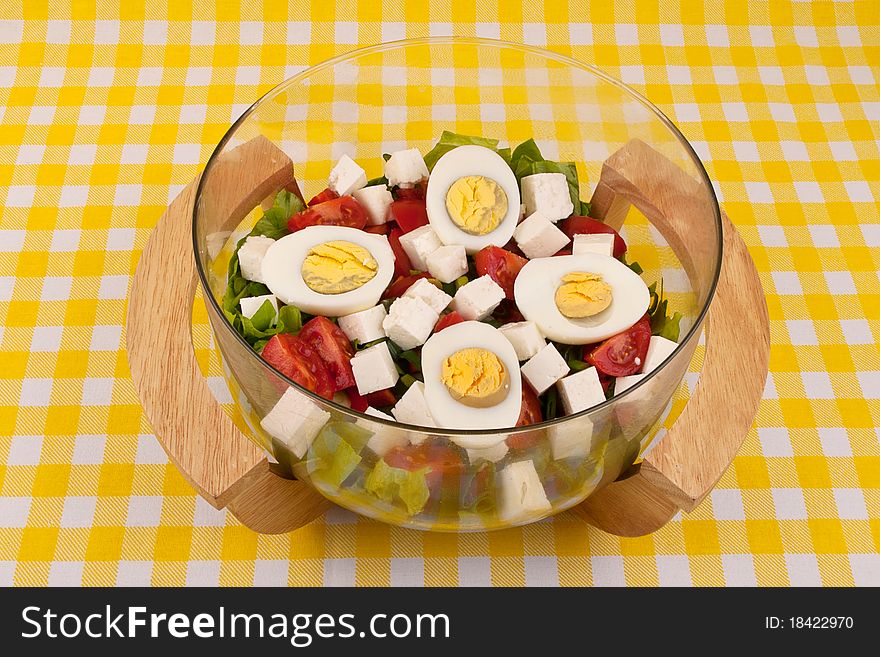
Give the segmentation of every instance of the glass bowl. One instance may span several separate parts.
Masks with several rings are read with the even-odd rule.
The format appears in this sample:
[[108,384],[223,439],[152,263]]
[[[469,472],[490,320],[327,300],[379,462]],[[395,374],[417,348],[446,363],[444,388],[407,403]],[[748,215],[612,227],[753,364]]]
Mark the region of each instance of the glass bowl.
[[[594,67],[542,49],[483,39],[433,38],[395,42],[361,49],[314,66],[279,85],[250,107],[223,137],[207,164],[196,193],[193,217],[194,250],[210,323],[230,390],[249,437],[267,450],[277,476],[300,478],[331,500],[358,513],[400,526],[443,531],[487,530],[527,523],[571,507],[630,469],[652,442],[693,355],[721,268],[721,216],[712,186],[697,155],[676,127],[644,97]],[[230,324],[221,309],[228,263],[236,243],[261,218],[260,201],[298,186],[306,200],[325,187],[329,170],[342,154],[350,155],[374,177],[382,174],[382,154],[414,146],[427,153],[443,130],[495,138],[512,145],[533,137],[547,159],[577,162],[582,199],[589,199],[606,159],[633,139],[647,143],[694,180],[688,220],[710,237],[697,258],[671,247],[643,215],[623,225],[630,260],[639,260],[647,283],[663,278],[671,307],[683,315],[678,346],[664,364],[623,393],[584,412],[539,424],[502,430],[456,431],[400,424],[352,411],[343,400],[328,401],[295,384],[261,359]],[[421,481],[399,480],[377,470],[383,448],[407,442],[421,446],[432,466]],[[524,501],[512,472],[525,460],[532,460],[545,499]],[[492,448],[506,454],[495,462],[478,457],[473,448]]]

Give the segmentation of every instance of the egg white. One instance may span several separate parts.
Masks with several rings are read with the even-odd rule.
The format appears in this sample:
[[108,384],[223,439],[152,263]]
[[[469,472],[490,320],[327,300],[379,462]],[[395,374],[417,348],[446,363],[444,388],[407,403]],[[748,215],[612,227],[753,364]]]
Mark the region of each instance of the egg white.
[[[584,253],[579,255],[559,256],[531,259],[519,272],[514,285],[514,296],[518,308],[525,318],[536,323],[546,338],[565,344],[589,344],[600,341],[622,332],[634,325],[647,311],[650,300],[648,289],[641,277],[615,258],[598,253]],[[574,319],[567,317],[561,313],[555,302],[555,292],[562,282],[562,276],[572,272],[584,272],[600,274],[612,290],[612,301],[608,308],[592,317]]]
[[[426,208],[430,224],[444,245],[459,244],[464,246],[468,254],[472,254],[489,245],[503,246],[509,242],[516,227],[520,211],[520,194],[515,175],[505,160],[493,150],[478,145],[464,145],[452,149],[439,158],[431,172],[426,191]],[[446,196],[454,181],[466,176],[482,176],[496,182],[504,191],[508,203],[507,212],[494,230],[484,235],[474,235],[461,230],[449,215],[446,205]]]
[[[281,238],[269,247],[262,261],[261,268],[265,283],[272,293],[286,304],[295,305],[306,313],[334,317],[346,315],[375,306],[392,278],[394,271],[394,256],[387,238],[383,235],[371,234],[355,228],[336,226],[311,226]],[[308,287],[301,276],[302,265],[309,252],[315,246],[330,241],[347,241],[367,249],[376,261],[378,268],[375,276],[359,288],[339,294],[322,294]]]
[[[448,327],[431,336],[422,348],[421,359],[425,385],[425,396],[429,409],[440,427],[452,429],[497,429],[513,427],[519,418],[522,398],[522,386],[519,365],[514,348],[499,330],[488,324],[476,321],[466,321]],[[496,354],[508,372],[509,388],[507,396],[495,406],[479,408],[467,406],[453,397],[441,378],[443,361],[456,352],[468,348],[482,348]],[[474,448],[482,446],[486,440],[497,442],[497,438],[479,436],[471,438],[464,436],[452,439],[461,446]]]

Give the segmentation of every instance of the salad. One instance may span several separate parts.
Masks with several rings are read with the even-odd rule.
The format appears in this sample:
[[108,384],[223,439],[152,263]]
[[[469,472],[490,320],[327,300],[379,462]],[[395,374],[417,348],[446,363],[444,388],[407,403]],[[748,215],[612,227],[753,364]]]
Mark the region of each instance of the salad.
[[[296,192],[281,190],[248,235],[239,241],[229,264],[222,306],[231,325],[267,363],[304,388],[369,416],[430,429],[502,431],[584,411],[629,388],[662,363],[677,346],[680,314],[669,312],[660,283],[645,284],[639,264],[626,262],[627,244],[616,230],[589,216],[590,205],[580,199],[576,164],[546,160],[532,138],[513,149],[500,147],[497,140],[444,132],[435,146],[425,154],[414,148],[385,155],[383,176],[368,180],[365,170],[346,155],[329,171],[328,187],[307,202]],[[367,421],[330,421],[330,414],[291,388],[261,421],[262,428],[283,446],[293,468],[330,492],[370,497],[408,514],[477,512],[507,519],[548,511],[547,487],[577,486],[602,457],[562,433],[539,457],[532,453],[539,435],[521,432],[490,444],[486,435],[433,436]]]

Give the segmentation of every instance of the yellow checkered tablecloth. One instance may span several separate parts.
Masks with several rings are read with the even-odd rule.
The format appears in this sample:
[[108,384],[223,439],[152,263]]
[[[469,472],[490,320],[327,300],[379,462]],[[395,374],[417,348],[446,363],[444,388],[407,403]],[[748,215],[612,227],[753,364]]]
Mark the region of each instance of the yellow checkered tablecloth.
[[[27,0],[0,10],[0,585],[112,584],[673,585],[880,585],[880,279],[880,148],[880,4],[876,2],[666,2],[663,12],[637,2],[502,2],[407,4],[311,2],[203,3],[126,2],[119,14],[79,0],[67,4]],[[623,539],[601,533],[567,514],[530,526],[491,534],[437,535],[392,528],[339,510],[288,536],[257,536],[195,496],[155,441],[133,390],[121,341],[128,283],[150,231],[166,205],[196,173],[232,120],[264,91],[304,67],[357,46],[401,38],[452,33],[524,41],[592,62],[643,92],[675,119],[703,159],[726,210],[749,245],[768,295],[772,345],[771,369],[756,424],[731,468],[706,503],[647,538]],[[204,331],[204,311],[197,307],[196,332]]]

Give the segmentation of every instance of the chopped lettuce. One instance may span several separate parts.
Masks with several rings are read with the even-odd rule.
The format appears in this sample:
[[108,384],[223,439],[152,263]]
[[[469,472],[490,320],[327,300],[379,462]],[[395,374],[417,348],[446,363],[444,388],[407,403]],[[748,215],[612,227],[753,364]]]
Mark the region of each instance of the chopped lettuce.
[[273,207],[265,211],[263,216],[255,225],[250,234],[268,237],[272,239],[278,239],[288,233],[287,222],[292,215],[304,210],[306,206],[298,196],[286,190],[282,190],[277,194]]
[[319,474],[321,480],[335,487],[339,487],[354,471],[361,462],[362,458],[359,453],[373,433],[352,423],[340,422],[330,422],[322,428],[309,450],[309,468],[310,472]]
[[444,131],[437,143],[424,157],[425,162],[429,171],[432,170],[437,161],[446,153],[459,146],[466,145],[478,145],[496,151],[503,158],[507,161],[510,161],[511,154],[509,149],[498,149],[498,139],[492,139],[453,133],[448,131]]
[[650,319],[652,334],[666,338],[674,342],[678,342],[680,331],[680,322],[683,316],[678,312],[674,312],[671,316],[667,314],[668,310],[668,300],[664,298],[663,289],[663,283],[661,278],[658,291],[657,282],[652,283],[648,288],[650,295],[650,302],[648,312]]
[[380,499],[390,504],[401,502],[405,505],[409,514],[414,515],[420,512],[425,506],[429,498],[430,494],[426,479],[427,468],[415,472],[389,466],[384,460],[380,460],[366,478],[365,483],[365,489]]

